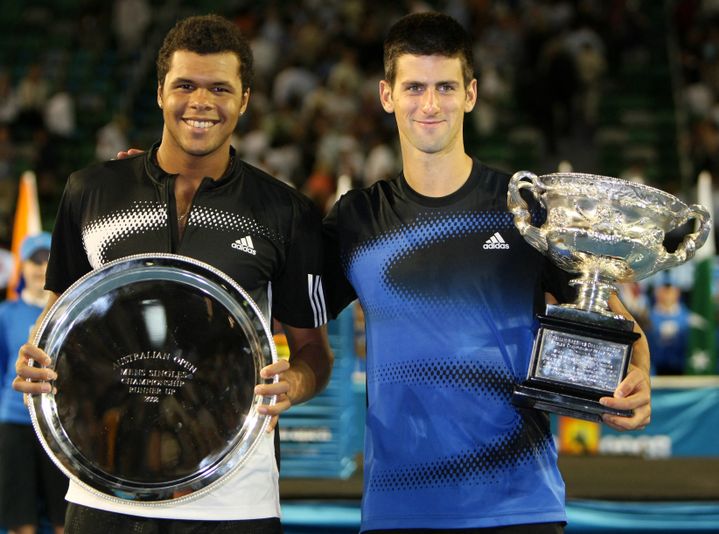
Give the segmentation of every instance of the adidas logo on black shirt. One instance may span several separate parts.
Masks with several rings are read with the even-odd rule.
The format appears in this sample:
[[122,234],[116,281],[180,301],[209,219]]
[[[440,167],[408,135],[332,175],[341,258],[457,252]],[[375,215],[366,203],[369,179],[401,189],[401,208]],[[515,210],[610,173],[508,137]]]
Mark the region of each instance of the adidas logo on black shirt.
[[232,247],[239,250],[246,252],[253,255],[256,255],[256,250],[255,250],[251,236],[246,236],[246,237],[239,239],[232,243]]

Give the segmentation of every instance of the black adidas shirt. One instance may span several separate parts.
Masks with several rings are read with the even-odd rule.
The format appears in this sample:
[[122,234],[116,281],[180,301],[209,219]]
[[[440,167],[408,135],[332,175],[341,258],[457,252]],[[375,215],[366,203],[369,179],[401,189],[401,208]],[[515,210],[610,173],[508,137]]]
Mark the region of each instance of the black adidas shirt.
[[113,260],[135,254],[157,252],[180,254],[205,262],[226,273],[248,292],[267,316],[296,327],[317,327],[326,322],[321,280],[322,260],[320,215],[309,199],[285,184],[235,157],[224,176],[217,180],[205,178],[194,197],[183,237],[179,238],[177,231],[174,191],[175,176],[165,173],[155,162],[156,144],[152,150],[137,156],[97,164],[74,173],[69,178],[64,191],[53,234],[52,248],[45,288],[60,294],[84,274]]

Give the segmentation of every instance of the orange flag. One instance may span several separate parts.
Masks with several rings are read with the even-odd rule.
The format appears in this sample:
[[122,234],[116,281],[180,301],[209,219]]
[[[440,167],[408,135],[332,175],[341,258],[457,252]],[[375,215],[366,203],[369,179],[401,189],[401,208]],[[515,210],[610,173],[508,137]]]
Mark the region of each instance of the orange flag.
[[31,171],[25,171],[20,179],[17,203],[13,226],[12,245],[12,250],[14,261],[14,266],[7,289],[7,299],[17,299],[16,291],[20,278],[20,248],[25,237],[41,233],[41,223],[35,173]]

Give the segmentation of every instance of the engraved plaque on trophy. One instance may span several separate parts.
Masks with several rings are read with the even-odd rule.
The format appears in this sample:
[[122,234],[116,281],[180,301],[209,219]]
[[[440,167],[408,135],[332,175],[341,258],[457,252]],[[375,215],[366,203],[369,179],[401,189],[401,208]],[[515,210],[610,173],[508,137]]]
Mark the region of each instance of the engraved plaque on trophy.
[[[516,226],[527,242],[564,270],[578,275],[569,283],[577,288],[578,296],[573,304],[547,305],[545,314],[538,316],[539,324],[526,381],[514,387],[513,402],[519,406],[534,408],[588,420],[600,421],[603,413],[630,417],[633,411],[611,409],[600,404],[599,398],[612,395],[627,373],[633,344],[640,335],[633,331],[634,323],[610,311],[608,302],[616,283],[640,280],[654,273],[687,262],[707,239],[712,223],[708,211],[700,205],[688,206],[672,195],[658,189],[616,178],[578,173],[558,173],[539,176],[527,171],[514,173],[509,183],[508,202]],[[675,252],[669,254],[663,243],[666,234],[681,227],[690,220],[695,220],[695,230],[685,236]],[[546,220],[541,227],[532,225],[527,203],[521,193],[523,189],[531,193],[546,211]]]
[[273,381],[260,378],[259,369],[277,360],[269,326],[252,298],[228,276],[209,265],[186,257],[168,254],[147,254],[117,260],[87,274],[64,292],[45,317],[34,342],[52,357],[52,367],[58,374],[53,393],[31,396],[30,408],[34,428],[47,453],[65,474],[98,496],[149,507],[163,501],[189,500],[204,494],[236,472],[255,448],[270,418],[257,412],[258,405],[274,403],[274,398],[255,395],[254,386]]

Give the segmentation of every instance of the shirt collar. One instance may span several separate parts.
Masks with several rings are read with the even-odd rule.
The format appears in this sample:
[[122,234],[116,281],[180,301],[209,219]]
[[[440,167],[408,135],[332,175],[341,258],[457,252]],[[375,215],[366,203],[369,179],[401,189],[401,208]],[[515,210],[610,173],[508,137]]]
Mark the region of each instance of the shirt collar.
[[[157,141],[145,154],[145,168],[146,172],[154,182],[161,183],[168,179],[178,175],[169,173],[162,169],[157,161],[157,154],[161,141]],[[237,173],[240,168],[240,161],[236,154],[236,149],[230,145],[230,162],[223,176],[216,180],[212,180],[215,188],[227,182]]]

